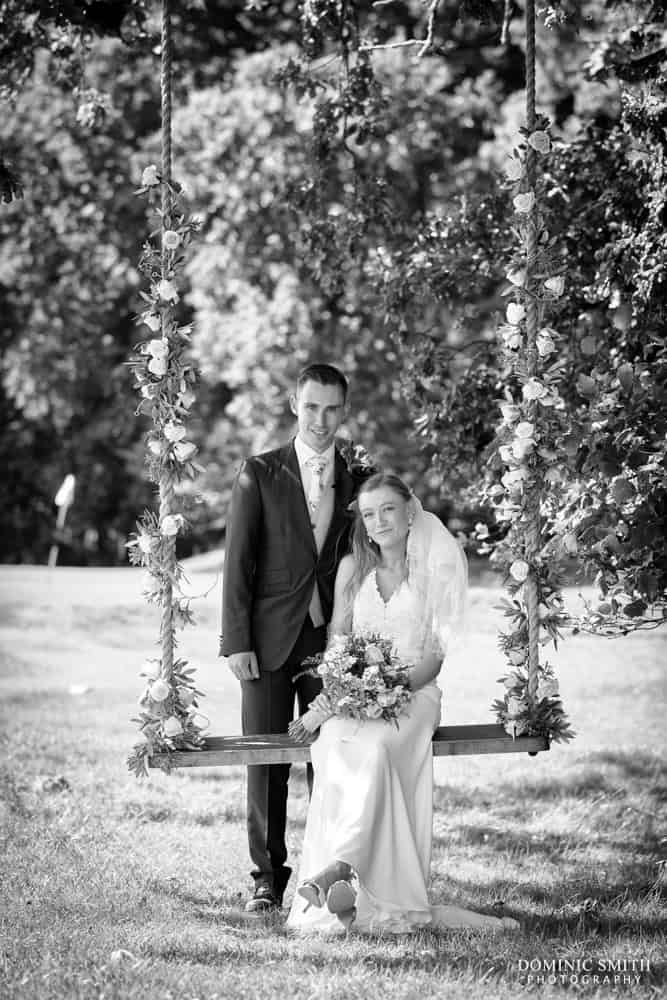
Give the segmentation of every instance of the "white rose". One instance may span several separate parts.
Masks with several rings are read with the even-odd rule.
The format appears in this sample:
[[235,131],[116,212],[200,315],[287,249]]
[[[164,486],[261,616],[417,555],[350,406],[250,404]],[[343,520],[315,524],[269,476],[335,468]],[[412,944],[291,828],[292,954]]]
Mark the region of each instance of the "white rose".
[[171,230],[166,230],[163,235],[163,246],[168,250],[173,251],[181,244],[181,238],[178,232]]
[[533,400],[542,398],[547,394],[548,390],[540,380],[532,376],[522,388],[522,395],[525,400]]
[[183,706],[187,708],[192,704],[196,696],[194,689],[179,685],[177,688],[178,699]]
[[157,377],[161,377],[165,375],[168,367],[166,358],[158,357],[154,357],[148,364],[148,370]]
[[145,554],[149,554],[152,549],[152,536],[145,533],[141,533],[138,537],[138,546],[141,552]]
[[476,538],[480,540],[483,540],[489,537],[489,530],[487,525],[482,522],[477,522],[474,527]]
[[158,332],[161,328],[161,320],[160,316],[152,312],[147,312],[143,314],[142,319],[145,325],[147,325],[152,332]]
[[181,723],[175,716],[171,716],[163,722],[162,727],[165,736],[170,737],[174,737],[182,734],[183,730]]
[[544,130],[537,130],[528,137],[527,142],[533,149],[540,153],[545,154],[550,151],[551,145],[549,136]]
[[182,441],[175,444],[173,450],[176,459],[180,462],[186,462],[197,451],[197,447],[194,443]]
[[188,432],[184,424],[173,421],[168,421],[164,428],[164,434],[167,439],[168,440],[173,443],[183,440]]
[[523,582],[527,579],[529,572],[529,565],[523,560],[516,560],[511,564],[509,572],[511,576],[518,582]]
[[149,341],[146,347],[147,353],[156,358],[161,358],[163,359],[167,357],[169,352],[169,346],[166,340],[156,338]]
[[371,643],[366,646],[364,655],[367,664],[371,665],[384,663],[384,655],[377,645]]
[[556,697],[559,693],[558,681],[554,678],[539,678],[537,690],[537,696],[538,700],[545,698]]
[[531,191],[519,194],[514,197],[513,202],[515,210],[519,213],[529,213],[533,208],[535,204],[535,197],[534,192]]
[[141,180],[141,187],[152,187],[159,184],[160,180],[157,167],[154,165],[150,165],[143,170]]
[[508,349],[512,350],[516,350],[520,348],[522,343],[522,337],[520,331],[516,330],[514,333],[508,334],[505,338],[505,345]]
[[519,408],[517,405],[509,403],[501,403],[500,408],[503,419],[506,423],[511,423],[518,419],[520,412]]
[[523,319],[526,313],[524,306],[518,303],[512,302],[507,305],[506,316],[508,323],[514,326],[518,325]]
[[523,165],[521,161],[513,157],[511,157],[506,161],[505,170],[506,177],[513,182],[520,180],[523,175]]
[[555,349],[555,345],[553,341],[550,337],[543,334],[538,334],[536,341],[537,350],[540,357],[548,357]]
[[510,463],[513,454],[511,445],[501,445],[498,450],[501,460],[506,463]]
[[159,297],[165,302],[176,303],[179,299],[179,295],[176,287],[174,283],[167,279],[161,279],[156,286],[156,291]]
[[514,458],[520,461],[533,451],[534,443],[531,439],[522,439],[524,438],[514,441],[511,448]]
[[185,409],[189,409],[195,401],[195,397],[194,393],[189,390],[186,390],[179,395],[178,400],[179,404]]
[[535,430],[535,427],[533,423],[529,421],[520,421],[515,428],[515,435],[519,438],[532,439]]
[[164,701],[170,695],[170,687],[163,679],[159,678],[154,681],[149,690],[150,696],[153,701],[160,702]]
[[142,666],[142,673],[151,679],[157,679],[160,673],[160,662],[153,660],[145,660]]
[[387,692],[378,694],[377,699],[378,704],[383,708],[387,708],[395,705],[398,696],[396,690],[391,690]]
[[526,269],[512,269],[507,273],[507,278],[510,283],[518,287],[524,287],[526,280]]
[[162,519],[160,527],[162,535],[169,537],[173,537],[178,534],[181,524],[182,519],[181,515],[167,515]]
[[527,706],[525,702],[521,699],[510,697],[507,703],[507,712],[510,717],[516,717],[526,710]]
[[151,438],[148,442],[148,448],[151,453],[156,456],[160,455],[162,450],[162,446],[161,441],[155,438]]
[[560,276],[555,276],[550,278],[549,278],[544,282],[545,288],[549,291],[556,297],[560,297],[563,293],[565,285],[564,277]]
[[365,715],[370,719],[374,719],[379,717],[382,713],[382,709],[379,704],[373,703],[365,707]]

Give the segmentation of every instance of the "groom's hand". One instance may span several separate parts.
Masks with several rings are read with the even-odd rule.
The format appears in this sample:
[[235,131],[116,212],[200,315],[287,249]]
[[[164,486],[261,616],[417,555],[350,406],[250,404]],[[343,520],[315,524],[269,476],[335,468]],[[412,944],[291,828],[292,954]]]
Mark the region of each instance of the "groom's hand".
[[259,679],[259,669],[256,655],[254,651],[244,651],[232,654],[228,656],[228,666],[236,678],[241,681],[246,680]]

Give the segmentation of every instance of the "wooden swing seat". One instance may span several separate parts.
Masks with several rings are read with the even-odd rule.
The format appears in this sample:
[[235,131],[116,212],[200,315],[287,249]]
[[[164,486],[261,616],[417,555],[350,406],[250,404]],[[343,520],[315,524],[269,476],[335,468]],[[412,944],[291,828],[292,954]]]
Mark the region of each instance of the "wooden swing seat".
[[[310,762],[310,745],[298,743],[285,734],[215,737],[207,737],[201,750],[176,750],[169,755],[169,767],[199,767]],[[433,753],[434,757],[443,756],[474,755],[497,753],[527,753],[531,756],[549,749],[549,742],[545,737],[521,736],[513,739],[499,724],[440,726],[433,736]],[[167,764],[167,755],[159,754],[150,758],[149,767],[159,767]]]

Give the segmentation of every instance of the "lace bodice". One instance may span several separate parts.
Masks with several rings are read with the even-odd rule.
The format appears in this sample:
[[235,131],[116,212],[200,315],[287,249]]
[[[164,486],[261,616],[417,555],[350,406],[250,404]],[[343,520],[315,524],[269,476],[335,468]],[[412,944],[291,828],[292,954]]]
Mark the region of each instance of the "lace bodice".
[[354,601],[352,626],[355,633],[376,633],[393,640],[399,656],[407,662],[415,663],[423,656],[424,642],[424,629],[416,598],[409,586],[407,580],[403,581],[385,603],[377,584],[376,571],[372,570],[363,581]]

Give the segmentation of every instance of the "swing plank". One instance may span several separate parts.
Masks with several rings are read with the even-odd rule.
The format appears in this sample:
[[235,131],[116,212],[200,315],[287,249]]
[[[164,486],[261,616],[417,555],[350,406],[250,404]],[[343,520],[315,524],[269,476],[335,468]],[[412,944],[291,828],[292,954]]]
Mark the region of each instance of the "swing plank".
[[[206,738],[204,748],[194,751],[182,750],[171,752],[170,767],[200,767],[234,765],[293,763],[310,761],[310,746],[298,743],[285,734],[268,735],[216,737]],[[440,726],[433,736],[433,756],[475,755],[497,753],[528,753],[532,755],[549,749],[549,742],[545,737],[522,736],[512,739],[499,724]],[[167,762],[167,755],[155,755],[150,761],[150,767],[159,767]]]

